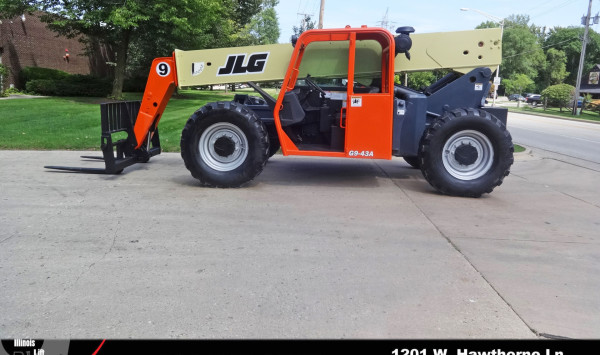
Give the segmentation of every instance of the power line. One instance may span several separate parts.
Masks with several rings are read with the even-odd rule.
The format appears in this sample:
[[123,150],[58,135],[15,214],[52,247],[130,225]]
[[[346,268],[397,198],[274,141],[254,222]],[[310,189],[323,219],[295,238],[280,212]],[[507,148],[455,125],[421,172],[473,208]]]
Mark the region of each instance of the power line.
[[320,7],[320,0],[313,0],[312,4],[312,6],[313,4],[311,13],[317,13],[317,11]]
[[554,11],[571,4],[572,3],[576,1],[577,0],[570,0],[560,4],[553,8],[543,10],[542,12],[536,14],[535,16],[541,16]]
[[306,18],[310,16],[311,20],[314,16],[314,11],[312,12],[308,12],[309,1],[312,1],[310,0],[306,0],[304,3],[304,7],[302,11],[302,13],[300,9],[302,6],[302,2],[299,2],[298,10],[297,12],[297,16],[301,17],[301,21],[303,24],[306,19]]
[[[543,49],[547,48],[554,47],[561,44],[573,41],[573,39],[568,39],[551,45],[541,46],[540,49]],[[538,50],[536,49],[534,50],[532,50],[519,53],[514,55],[508,56],[503,56],[503,59],[516,57],[522,55],[535,52]]]
[[309,5],[309,1],[311,0],[307,0],[304,2],[304,6],[303,13],[307,13],[308,12],[307,10]]
[[542,10],[541,12],[536,14],[535,16],[540,16],[566,6],[572,3],[578,1],[576,0],[568,0],[553,7],[546,1],[541,1],[541,4],[534,7],[528,10],[527,13],[534,12],[535,15],[535,10],[543,9]]

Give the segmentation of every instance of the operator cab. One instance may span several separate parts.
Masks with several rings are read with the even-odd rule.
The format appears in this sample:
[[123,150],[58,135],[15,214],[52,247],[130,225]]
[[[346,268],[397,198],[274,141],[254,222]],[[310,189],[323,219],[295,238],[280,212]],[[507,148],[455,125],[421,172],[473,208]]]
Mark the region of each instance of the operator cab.
[[346,28],[326,31],[313,30],[303,33],[297,41],[278,102],[283,109],[275,111],[275,121],[283,153],[287,155],[308,154],[342,157],[346,156],[391,159],[392,118],[394,91],[393,86],[394,38],[387,30],[375,28]]

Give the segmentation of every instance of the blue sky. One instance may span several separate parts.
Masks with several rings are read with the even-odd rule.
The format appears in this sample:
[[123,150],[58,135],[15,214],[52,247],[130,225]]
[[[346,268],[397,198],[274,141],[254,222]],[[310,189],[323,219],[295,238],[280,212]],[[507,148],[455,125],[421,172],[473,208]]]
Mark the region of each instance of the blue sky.
[[[515,14],[526,14],[530,16],[530,23],[546,27],[563,26],[581,26],[581,17],[587,13],[589,0],[498,0],[494,1],[486,0],[377,0],[325,0],[324,28],[339,28],[348,25],[355,27],[362,25],[380,26],[386,12],[389,23],[394,28],[401,26],[413,26],[419,33],[470,30],[488,18],[474,11],[460,11],[461,8],[475,9],[500,18]],[[292,27],[299,24],[302,17],[299,13],[307,13],[312,15],[316,23],[319,15],[320,0],[280,0],[277,9],[281,33],[279,43],[288,43],[293,32]],[[592,5],[592,17],[600,10],[600,2],[594,1]],[[592,25],[593,30],[600,31],[599,25]]]

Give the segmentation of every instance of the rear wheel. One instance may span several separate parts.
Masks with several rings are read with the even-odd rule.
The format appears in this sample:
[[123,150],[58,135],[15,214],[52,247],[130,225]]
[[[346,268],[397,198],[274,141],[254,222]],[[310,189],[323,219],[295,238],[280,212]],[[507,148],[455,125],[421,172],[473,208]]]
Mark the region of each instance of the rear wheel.
[[266,129],[258,117],[242,105],[232,102],[218,102],[208,104],[197,111],[191,116],[182,132],[181,145],[181,154],[186,166],[193,176],[199,180],[205,185],[216,187],[238,187],[254,179],[262,170],[268,160],[269,143]]
[[427,181],[435,188],[444,194],[469,197],[478,197],[484,193],[490,193],[494,188],[502,183],[504,177],[508,175],[513,161],[513,146],[511,136],[502,122],[486,111],[475,109],[461,109],[449,112],[438,118],[426,131],[420,147],[420,155],[421,169]]

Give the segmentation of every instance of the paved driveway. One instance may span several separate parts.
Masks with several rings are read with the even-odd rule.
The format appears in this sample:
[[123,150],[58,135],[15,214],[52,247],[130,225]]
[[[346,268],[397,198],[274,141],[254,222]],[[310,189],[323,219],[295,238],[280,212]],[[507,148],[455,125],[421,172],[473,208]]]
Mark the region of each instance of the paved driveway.
[[274,156],[262,174],[247,187],[238,189],[199,188],[177,154],[162,154],[147,164],[129,168],[120,177],[45,172],[42,165],[80,164],[77,152],[0,151],[0,316],[0,334],[5,338],[29,336],[43,338],[128,338],[530,338],[554,336],[600,338],[600,232],[600,167],[532,153],[518,155],[510,176],[494,192],[479,199],[447,197],[434,192],[419,173],[397,158],[391,161],[365,161]]

